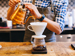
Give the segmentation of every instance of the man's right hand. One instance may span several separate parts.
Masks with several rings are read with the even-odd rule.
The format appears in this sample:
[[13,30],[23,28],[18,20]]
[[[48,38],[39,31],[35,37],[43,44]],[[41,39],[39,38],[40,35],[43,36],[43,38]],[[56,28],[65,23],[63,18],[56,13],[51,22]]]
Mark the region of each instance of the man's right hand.
[[10,0],[9,3],[10,8],[11,7],[15,7],[18,3],[19,2],[21,1],[19,0]]

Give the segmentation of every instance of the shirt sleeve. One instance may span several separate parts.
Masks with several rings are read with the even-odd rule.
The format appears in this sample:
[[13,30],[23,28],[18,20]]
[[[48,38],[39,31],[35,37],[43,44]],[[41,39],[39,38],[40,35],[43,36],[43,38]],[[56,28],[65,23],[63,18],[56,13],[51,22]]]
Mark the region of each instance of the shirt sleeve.
[[55,19],[55,20],[59,25],[62,31],[63,31],[65,25],[63,24],[65,23],[64,20],[66,15],[68,3],[68,0],[55,0],[53,1],[54,7]]

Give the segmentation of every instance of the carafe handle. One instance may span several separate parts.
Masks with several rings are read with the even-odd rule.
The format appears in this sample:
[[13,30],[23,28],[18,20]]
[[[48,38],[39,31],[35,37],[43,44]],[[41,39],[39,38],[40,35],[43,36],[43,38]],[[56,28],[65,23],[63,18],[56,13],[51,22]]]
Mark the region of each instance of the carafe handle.
[[31,37],[31,41],[32,45],[34,42],[33,41],[33,37]]
[[27,27],[30,31],[34,31],[28,27],[32,26],[31,25],[28,25]]

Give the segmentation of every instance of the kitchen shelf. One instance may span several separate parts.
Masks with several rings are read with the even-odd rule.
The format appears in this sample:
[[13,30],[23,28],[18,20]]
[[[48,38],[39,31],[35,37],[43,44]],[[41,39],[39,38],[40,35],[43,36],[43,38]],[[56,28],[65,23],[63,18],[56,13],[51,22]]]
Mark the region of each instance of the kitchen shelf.
[[0,29],[0,31],[25,31],[25,29]]
[[[19,29],[15,28],[17,29],[0,29],[0,31],[25,31],[24,27],[23,29]],[[64,32],[66,30],[73,30],[73,28],[64,28]]]
[[64,30],[73,30],[73,28],[64,28]]

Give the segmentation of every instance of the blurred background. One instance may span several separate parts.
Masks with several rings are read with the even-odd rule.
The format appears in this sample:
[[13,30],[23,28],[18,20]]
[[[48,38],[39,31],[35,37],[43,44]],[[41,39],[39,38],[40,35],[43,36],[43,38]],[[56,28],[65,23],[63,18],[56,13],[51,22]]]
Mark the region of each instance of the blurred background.
[[[65,26],[64,30],[60,35],[56,35],[56,38],[57,42],[64,42],[62,41],[66,42],[75,41],[75,0],[68,0],[69,2],[68,8],[67,9],[67,13],[65,21]],[[23,42],[24,32],[25,34],[25,28],[14,28],[8,29],[4,28],[2,29],[1,27],[0,32],[0,41],[6,41],[19,42]],[[5,19],[6,21],[7,15],[7,11],[9,7],[8,2],[10,0],[0,0],[0,17]]]

